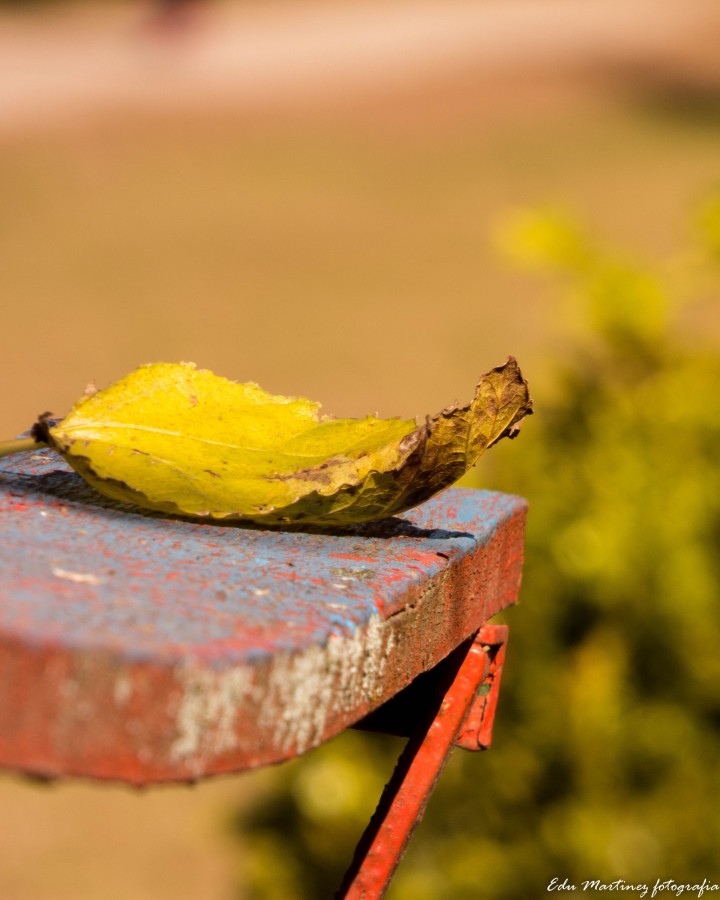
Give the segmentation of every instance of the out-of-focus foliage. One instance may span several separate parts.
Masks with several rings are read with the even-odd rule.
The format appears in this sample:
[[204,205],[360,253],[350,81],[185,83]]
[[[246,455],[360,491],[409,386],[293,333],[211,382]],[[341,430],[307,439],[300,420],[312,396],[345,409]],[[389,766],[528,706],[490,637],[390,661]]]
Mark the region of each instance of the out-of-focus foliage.
[[[677,322],[681,304],[714,295],[720,308],[720,280],[712,268],[720,259],[720,194],[708,199],[694,220],[695,240],[691,249],[657,270],[604,251],[556,214],[515,216],[501,231],[500,242],[519,262],[556,269],[583,330],[571,359],[556,366],[550,387],[536,392],[537,414],[510,453],[499,450],[482,470],[482,483],[526,495],[530,502],[523,604],[507,615],[512,633],[492,751],[482,756],[455,751],[388,896],[394,900],[522,900],[543,895],[551,878],[645,881],[671,877],[679,882],[720,881],[717,859],[720,830],[720,353],[682,336]],[[373,737],[350,736],[327,745],[291,766],[241,829],[250,851],[250,897],[306,898],[328,896],[349,854],[348,821],[360,831],[373,803],[369,783],[382,781],[392,763]]]
[[716,262],[720,262],[720,192],[716,192],[706,199],[698,211],[696,229],[701,239],[704,248]]

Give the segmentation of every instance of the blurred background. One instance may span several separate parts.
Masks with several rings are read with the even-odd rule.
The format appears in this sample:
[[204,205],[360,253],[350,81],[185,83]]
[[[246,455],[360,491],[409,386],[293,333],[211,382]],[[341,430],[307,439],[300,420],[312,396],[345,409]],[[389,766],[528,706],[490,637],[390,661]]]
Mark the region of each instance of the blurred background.
[[[715,0],[393,0],[335,3],[295,0],[157,0],[156,4],[0,1],[0,425],[8,438],[25,430],[46,409],[62,415],[91,381],[102,387],[144,362],[190,360],[235,380],[254,380],[272,392],[310,396],[338,415],[421,415],[470,396],[479,374],[515,354],[530,382],[538,410],[517,441],[494,448],[466,483],[524,494],[531,503],[522,605],[507,614],[511,637],[493,749],[485,755],[455,752],[388,895],[393,900],[527,900],[544,894],[551,877],[720,882],[720,473],[720,9]],[[70,782],[45,787],[4,773],[0,778],[0,896],[6,900],[191,900],[304,900],[331,896],[400,749],[396,740],[350,733],[286,766],[196,785],[140,791]]]

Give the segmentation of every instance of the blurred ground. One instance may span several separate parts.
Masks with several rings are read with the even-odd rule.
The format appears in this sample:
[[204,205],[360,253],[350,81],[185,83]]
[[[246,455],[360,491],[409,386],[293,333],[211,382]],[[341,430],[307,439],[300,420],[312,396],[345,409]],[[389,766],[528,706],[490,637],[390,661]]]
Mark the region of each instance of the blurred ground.
[[230,898],[234,869],[241,864],[225,833],[230,808],[246,799],[252,787],[244,778],[215,780],[198,789],[187,787],[161,788],[144,794],[115,786],[100,787],[76,782],[48,786],[4,776],[0,782],[0,802],[3,824],[0,834],[0,895],[5,900],[152,900],[163,899]]
[[61,8],[51,13],[44,6],[34,15],[6,17],[0,32],[1,126],[6,131],[90,113],[127,108],[206,110],[210,106],[267,113],[294,110],[318,103],[343,104],[362,96],[375,102],[382,96],[457,73],[502,95],[509,77],[533,82],[539,73],[556,81],[580,74],[602,79],[623,69],[641,70],[679,64],[697,74],[720,74],[716,51],[720,12],[711,0],[692,0],[681,5],[670,0],[637,0],[633,3],[560,0],[409,0],[333,3],[323,0],[276,3],[189,1],[161,6],[178,10],[173,16],[130,5]]
[[[568,207],[611,238],[652,254],[676,245],[678,213],[717,174],[718,138],[716,7],[706,3],[585,4],[515,0],[509,3],[420,4],[417,26],[406,33],[417,6],[408,2],[372,8],[373,12],[300,5],[199,8],[198,31],[149,34],[146,10],[129,6],[7,15],[0,30],[0,131],[0,281],[5,319],[0,351],[15,384],[0,413],[3,434],[21,431],[45,408],[61,415],[91,379],[103,385],[139,363],[156,359],[190,359],[236,379],[254,379],[272,391],[311,395],[337,414],[422,414],[469,391],[480,373],[512,352],[529,365],[535,349],[564,329],[497,259],[489,241],[498,216],[512,206],[551,203]],[[301,60],[296,84],[286,55]],[[207,93],[189,90],[194,74]],[[130,82],[135,98],[116,96]],[[426,70],[419,62],[425,49],[431,57]],[[361,29],[356,52],[350,30]]]
[[[720,12],[715,2],[523,0],[430,3],[325,4],[197,5],[187,23],[158,23],[146,8],[128,6],[15,9],[0,14],[0,354],[4,389],[0,425],[6,437],[25,429],[45,408],[61,414],[93,379],[102,386],[144,361],[190,359],[232,378],[257,381],[270,391],[310,395],[338,414],[431,412],[470,393],[478,374],[514,353],[532,381],[543,375],[543,360],[566,351],[571,326],[548,307],[544,292],[506,270],[492,249],[492,230],[508,207],[551,204],[569,209],[611,240],[654,256],[679,245],[678,224],[689,203],[718,179],[720,156]],[[266,774],[256,773],[205,785],[143,794],[74,784],[46,788],[5,776],[1,780],[0,895],[6,900],[227,897],[238,863],[220,838],[227,811]],[[686,332],[720,337],[720,322],[699,307],[688,314]]]

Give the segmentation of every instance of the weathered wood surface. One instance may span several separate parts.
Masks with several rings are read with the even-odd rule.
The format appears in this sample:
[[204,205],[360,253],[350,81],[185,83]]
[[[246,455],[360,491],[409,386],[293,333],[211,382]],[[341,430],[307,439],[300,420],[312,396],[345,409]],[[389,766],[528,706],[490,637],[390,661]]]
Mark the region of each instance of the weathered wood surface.
[[46,776],[79,775],[138,783],[191,779],[292,758],[362,718],[443,658],[491,616],[516,600],[521,573],[525,502],[516,496],[454,488],[400,518],[335,534],[273,531],[192,522],[147,514],[99,498],[50,450],[5,460],[0,467],[0,766]]

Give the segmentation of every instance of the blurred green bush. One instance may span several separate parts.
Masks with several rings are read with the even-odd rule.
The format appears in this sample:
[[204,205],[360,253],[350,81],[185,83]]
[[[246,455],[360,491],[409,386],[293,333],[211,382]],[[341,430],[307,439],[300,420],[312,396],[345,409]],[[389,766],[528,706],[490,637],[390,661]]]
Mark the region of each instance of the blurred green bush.
[[[556,213],[515,215],[499,232],[500,246],[520,264],[550,268],[562,280],[566,302],[580,329],[572,361],[558,364],[536,398],[537,413],[514,446],[496,448],[481,468],[483,483],[530,498],[523,606],[510,612],[511,640],[492,752],[483,755],[455,752],[388,895],[393,900],[525,900],[543,895],[551,878],[645,881],[671,877],[679,882],[720,881],[720,466],[720,353],[683,337],[677,321],[682,306],[697,297],[720,299],[720,194],[708,199],[694,220],[691,248],[662,267],[650,268],[601,249],[571,222]],[[282,769],[274,784],[236,824],[245,849],[244,896],[269,900],[330,897],[398,752],[397,742],[352,732]]]

